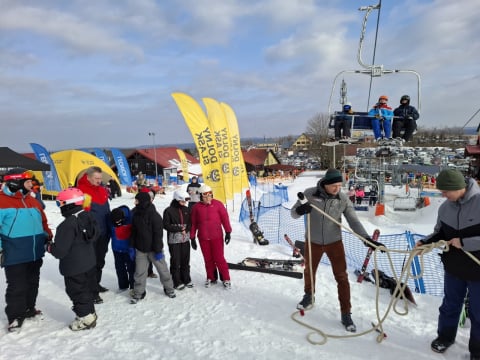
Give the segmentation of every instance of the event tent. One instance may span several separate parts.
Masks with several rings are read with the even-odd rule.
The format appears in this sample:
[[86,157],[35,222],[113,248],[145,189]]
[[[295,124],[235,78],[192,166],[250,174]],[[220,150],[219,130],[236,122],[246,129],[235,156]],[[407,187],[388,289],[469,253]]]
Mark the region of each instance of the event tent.
[[7,170],[8,168],[21,167],[29,170],[38,171],[50,171],[50,165],[44,163],[34,159],[32,159],[16,152],[7,147],[0,147],[0,168]]
[[[103,177],[103,183],[107,183],[111,178],[119,184],[120,184],[118,177],[106,163],[100,159],[86,152],[77,150],[66,150],[50,154],[54,163],[62,189],[64,189],[70,186],[75,186],[80,178],[90,166],[97,166],[102,169]],[[43,194],[56,195],[56,191],[43,190]],[[37,178],[43,181],[42,173],[36,173]]]

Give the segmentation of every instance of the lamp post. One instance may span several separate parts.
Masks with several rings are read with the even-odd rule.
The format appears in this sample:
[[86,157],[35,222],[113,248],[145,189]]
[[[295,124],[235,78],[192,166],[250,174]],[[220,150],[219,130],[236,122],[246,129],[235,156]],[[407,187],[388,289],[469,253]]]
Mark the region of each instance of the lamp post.
[[155,163],[155,185],[159,184],[158,183],[158,168],[156,152],[155,134],[154,132],[149,132],[148,135],[151,136],[152,136],[153,142],[154,159]]

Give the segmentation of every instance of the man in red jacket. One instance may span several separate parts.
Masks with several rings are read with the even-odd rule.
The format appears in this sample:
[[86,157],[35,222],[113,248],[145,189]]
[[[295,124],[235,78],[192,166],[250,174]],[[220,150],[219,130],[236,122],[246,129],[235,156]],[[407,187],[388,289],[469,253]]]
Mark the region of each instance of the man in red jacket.
[[[90,211],[93,215],[99,227],[100,233],[95,245],[96,261],[98,292],[105,292],[109,290],[101,285],[102,270],[105,264],[105,259],[111,235],[111,214],[109,202],[109,195],[107,190],[102,183],[102,169],[96,166],[92,166],[87,169],[85,174],[78,180],[77,188],[81,190],[85,194],[90,196],[91,203],[85,210]],[[94,303],[99,304],[104,302],[97,292]]]
[[[196,235],[199,240],[200,246],[204,259],[207,276],[205,284],[206,287],[216,283],[215,276],[216,267],[218,268],[223,284],[226,289],[230,289],[231,285],[228,265],[224,256],[224,241],[227,246],[230,241],[232,228],[229,219],[228,213],[223,203],[213,198],[213,194],[212,190],[209,186],[204,184],[198,189],[201,196],[201,201],[192,208],[191,218],[192,224],[190,232],[190,236],[192,248],[196,251],[197,247],[195,239]],[[223,229],[225,232],[225,238],[223,235]]]

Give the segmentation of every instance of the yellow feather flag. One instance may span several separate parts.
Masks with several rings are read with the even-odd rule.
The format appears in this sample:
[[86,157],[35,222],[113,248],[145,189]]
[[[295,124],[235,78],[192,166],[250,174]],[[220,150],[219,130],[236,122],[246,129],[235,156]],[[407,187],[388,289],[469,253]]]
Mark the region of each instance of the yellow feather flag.
[[217,150],[220,160],[220,168],[222,172],[226,198],[228,200],[233,200],[233,181],[231,161],[231,143],[229,129],[224,111],[217,100],[209,98],[203,98],[203,102],[207,111],[208,118],[210,126],[214,133],[214,137],[217,145]]
[[231,142],[231,152],[232,162],[231,160],[233,183],[233,192],[243,194],[243,190],[249,187],[248,177],[241,149],[241,142],[237,119],[233,109],[227,104],[223,102],[219,105],[223,108],[227,122],[229,130]]
[[224,186],[220,166],[220,160],[218,155],[216,143],[206,115],[201,107],[193,98],[186,94],[182,93],[173,93],[172,95],[191,133],[199,154],[199,159],[203,175],[204,182],[211,187],[214,193],[214,197],[218,200],[226,204],[226,200]]
[[178,155],[180,160],[182,170],[183,180],[184,182],[188,182],[189,180],[189,171],[188,162],[185,154],[183,150],[179,149],[176,149]]

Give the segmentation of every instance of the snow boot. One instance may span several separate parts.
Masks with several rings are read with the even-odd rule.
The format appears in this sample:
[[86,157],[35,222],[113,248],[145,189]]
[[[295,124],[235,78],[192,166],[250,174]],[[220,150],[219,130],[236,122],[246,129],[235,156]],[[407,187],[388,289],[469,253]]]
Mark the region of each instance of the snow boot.
[[20,331],[21,328],[23,324],[24,320],[25,319],[20,318],[16,318],[18,319],[14,319],[9,325],[8,328],[8,332],[16,332]]
[[146,291],[143,292],[139,297],[135,295],[135,293],[133,289],[132,288],[133,292],[131,294],[130,304],[136,304],[139,302],[137,301],[143,300],[146,296]]
[[43,317],[43,313],[42,311],[35,308],[30,308],[32,309],[27,309],[26,313],[25,314],[25,318],[28,319],[32,319],[37,317],[41,318]]
[[164,293],[170,298],[175,298],[176,296],[175,292],[174,290],[168,291],[165,289],[164,288]]
[[232,289],[231,288],[231,282],[229,281],[224,281],[223,284],[224,288],[228,290]]
[[82,317],[76,317],[74,321],[69,325],[69,328],[73,331],[77,331],[91,329],[95,327],[96,325],[97,316],[96,313],[91,313],[87,315]]
[[436,339],[432,341],[431,345],[431,349],[435,352],[440,353],[444,353],[454,342],[455,341],[451,341],[441,338],[442,337],[437,337]]
[[207,287],[207,288],[211,286],[212,285],[216,284],[217,282],[218,281],[214,280],[207,279],[205,282],[205,287]]
[[297,304],[297,309],[300,310],[308,310],[312,308],[313,306],[312,295],[309,293],[305,293],[302,300]]
[[177,290],[181,290],[185,289],[186,285],[182,283],[176,286],[174,286],[174,289]]
[[346,313],[341,315],[341,321],[347,331],[352,332],[356,332],[356,325],[354,324],[350,313]]

